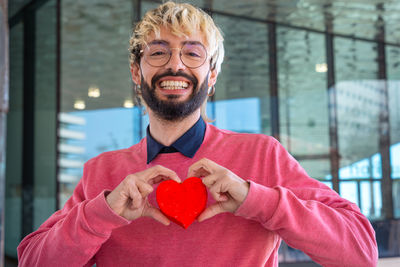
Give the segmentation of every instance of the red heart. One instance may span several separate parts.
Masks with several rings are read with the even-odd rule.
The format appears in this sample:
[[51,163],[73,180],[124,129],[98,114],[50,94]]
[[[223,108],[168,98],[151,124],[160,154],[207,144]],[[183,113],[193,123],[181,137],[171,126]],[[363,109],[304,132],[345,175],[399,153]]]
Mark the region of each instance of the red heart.
[[207,190],[201,179],[196,177],[191,177],[186,179],[182,184],[172,180],[167,180],[160,183],[156,191],[156,199],[160,209],[170,220],[180,225],[186,229],[199,215],[205,209],[207,201]]

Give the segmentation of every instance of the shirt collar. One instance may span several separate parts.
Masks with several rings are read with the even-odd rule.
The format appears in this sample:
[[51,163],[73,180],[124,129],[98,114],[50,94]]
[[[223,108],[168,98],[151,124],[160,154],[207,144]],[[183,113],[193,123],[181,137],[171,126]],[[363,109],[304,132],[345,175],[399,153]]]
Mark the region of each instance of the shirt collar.
[[198,121],[185,133],[172,144],[168,147],[161,144],[154,139],[151,135],[149,129],[149,125],[147,128],[147,137],[146,135],[147,143],[147,164],[149,164],[159,153],[179,152],[188,157],[192,158],[200,147],[203,141],[206,127],[204,120],[200,117]]

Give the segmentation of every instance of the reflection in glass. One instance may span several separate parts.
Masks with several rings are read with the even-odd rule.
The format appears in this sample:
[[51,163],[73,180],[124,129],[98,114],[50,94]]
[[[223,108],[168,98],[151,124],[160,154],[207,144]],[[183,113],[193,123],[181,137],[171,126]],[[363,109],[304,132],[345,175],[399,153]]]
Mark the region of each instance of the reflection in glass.
[[324,35],[312,33],[306,31],[296,30],[284,27],[278,27],[277,29],[279,96],[280,118],[280,130],[281,142],[286,148],[291,153],[299,160],[304,168],[312,177],[319,178],[323,178],[330,173],[329,158],[329,145],[326,76],[325,42]]
[[[129,68],[128,52],[129,36],[131,29],[132,6],[131,2],[123,0],[109,1],[104,0],[82,1],[65,0],[61,1],[62,7],[61,42],[61,112],[74,111],[73,104],[77,99],[85,102],[85,109],[96,109],[121,107],[125,98],[131,98],[131,82]],[[88,90],[94,86],[102,93],[99,98],[88,97]]]
[[260,100],[257,98],[241,98],[237,99],[221,100],[209,103],[207,107],[207,114],[215,114],[215,117],[211,118],[211,119],[215,120],[214,124],[221,129],[225,129],[237,132],[254,133],[260,133],[261,129],[260,120],[261,122],[260,115],[261,117],[260,108]]
[[395,179],[393,183],[393,194],[394,212],[394,217],[396,218],[400,218],[400,179]]
[[393,181],[393,194],[394,214],[395,218],[400,218],[400,104],[400,47],[387,46],[386,50],[387,60],[388,91],[389,97],[390,142],[391,142],[391,173]]
[[355,182],[346,181],[342,181],[339,185],[339,189],[342,197],[358,205],[359,206],[358,196],[357,183]]
[[324,179],[322,180],[332,179],[326,174],[330,173],[330,163],[329,159],[300,159],[302,158],[298,159],[298,160],[300,164],[307,172],[310,177],[317,179]]
[[[341,179],[355,180],[358,184],[360,179],[370,180],[361,187],[360,206],[363,212],[372,219],[377,219],[390,213],[387,205],[382,206],[383,195],[388,193],[381,192],[383,184],[376,179],[391,179],[383,177],[387,171],[381,167],[390,164],[394,167],[393,159],[397,157],[395,145],[387,144],[391,155],[391,163],[386,157],[382,157],[386,147],[382,142],[385,131],[398,127],[397,123],[393,119],[388,126],[384,120],[388,108],[390,114],[395,114],[398,106],[391,105],[387,107],[386,96],[386,90],[393,94],[396,82],[378,80],[379,64],[377,52],[378,48],[376,43],[340,38],[335,38],[336,85],[338,109],[338,130],[341,165],[339,173]],[[389,76],[394,66],[391,58],[387,57],[389,67],[387,71]],[[348,187],[345,195],[354,196],[357,192],[350,192]],[[392,95],[389,99],[396,96]]]
[[9,0],[8,3],[8,17],[10,18],[15,15],[19,12],[20,12],[23,7],[33,1],[31,0]]
[[[216,23],[222,30],[224,38],[225,56],[218,79],[216,86],[216,92],[214,97],[214,101],[230,99],[247,99],[242,103],[251,103],[245,101],[256,101],[253,105],[247,104],[238,108],[235,114],[239,113],[251,115],[248,119],[255,123],[257,129],[253,129],[265,134],[270,134],[269,76],[268,39],[268,29],[266,24],[219,15],[212,16]],[[220,108],[219,111],[215,111],[217,119],[216,124],[219,125],[218,118],[222,118],[218,113],[223,111]],[[226,112],[230,121],[236,121],[237,118]],[[236,130],[243,131],[247,126],[243,126],[245,128]],[[249,100],[255,97],[257,100]],[[229,122],[232,123],[239,124],[239,122]],[[213,116],[212,112],[209,116]]]
[[[131,30],[132,8],[132,2],[123,0],[111,1],[99,0],[78,2],[70,0],[61,1],[62,7],[61,42],[61,91],[60,96],[61,112],[59,116],[60,127],[59,131],[59,158],[58,162],[59,172],[58,180],[60,189],[59,198],[59,208],[61,208],[70,195],[82,175],[83,165],[85,161],[105,151],[131,146],[142,135],[141,126],[141,116],[137,116],[136,108],[123,108],[127,100],[132,99],[132,84],[129,70],[128,47]],[[118,135],[117,129],[122,131],[123,137]]]
[[34,120],[35,124],[34,129],[34,182],[34,222],[33,229],[38,228],[53,212],[56,207],[56,186],[57,160],[57,140],[56,136],[57,128],[57,70],[56,66],[57,62],[57,13],[55,1],[49,1],[36,11],[36,32],[35,60],[36,58],[35,71]]
[[376,219],[380,218],[381,214],[381,207],[380,182],[361,182],[361,188],[360,186],[361,191],[360,193],[361,199],[360,206],[361,212],[365,215],[370,219]]
[[6,179],[5,201],[6,201],[4,222],[5,228],[4,249],[5,255],[12,257],[16,257],[16,248],[20,241],[22,218],[22,194],[21,190],[22,186],[22,171],[23,165],[22,161],[23,139],[23,59],[23,32],[24,28],[21,22],[10,30],[10,46],[9,54],[10,58],[10,66],[9,111],[7,115],[6,163],[5,173]]
[[364,158],[369,157],[379,151],[378,144],[378,139],[379,109],[382,104],[381,93],[381,88],[382,84],[377,80],[378,72],[376,44],[369,42],[365,42],[342,38],[335,38],[335,61],[337,101],[339,146],[341,159],[341,166],[346,166],[351,164]]

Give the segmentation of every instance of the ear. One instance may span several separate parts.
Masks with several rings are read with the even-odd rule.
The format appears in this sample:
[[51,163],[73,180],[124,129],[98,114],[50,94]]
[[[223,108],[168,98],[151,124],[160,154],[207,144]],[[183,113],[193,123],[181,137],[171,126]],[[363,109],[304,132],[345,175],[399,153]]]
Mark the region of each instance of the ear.
[[217,80],[218,73],[216,69],[217,68],[215,68],[211,70],[208,82],[208,87],[210,87],[214,85],[215,85],[215,84]]
[[140,85],[141,81],[140,68],[138,64],[136,63],[134,63],[130,65],[130,69],[132,77],[133,82],[138,85]]

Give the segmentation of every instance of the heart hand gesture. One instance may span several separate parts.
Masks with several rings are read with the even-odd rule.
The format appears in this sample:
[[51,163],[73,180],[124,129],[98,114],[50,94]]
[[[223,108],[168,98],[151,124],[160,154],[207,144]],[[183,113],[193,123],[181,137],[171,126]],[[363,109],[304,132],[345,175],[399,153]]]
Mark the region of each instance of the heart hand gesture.
[[197,177],[203,177],[202,181],[206,186],[217,203],[214,204],[206,208],[203,213],[199,215],[198,220],[201,222],[218,214],[224,212],[235,212],[245,199],[248,193],[250,184],[229,170],[208,159],[204,158],[195,163],[189,168],[188,177],[196,176]]
[[113,211],[119,215],[129,220],[134,220],[140,217],[148,216],[168,226],[171,221],[157,209],[148,202],[147,197],[153,190],[152,185],[159,183],[164,180],[170,179],[178,182],[182,182],[174,171],[158,165],[137,173],[128,175],[114,190],[107,195],[106,200]]

